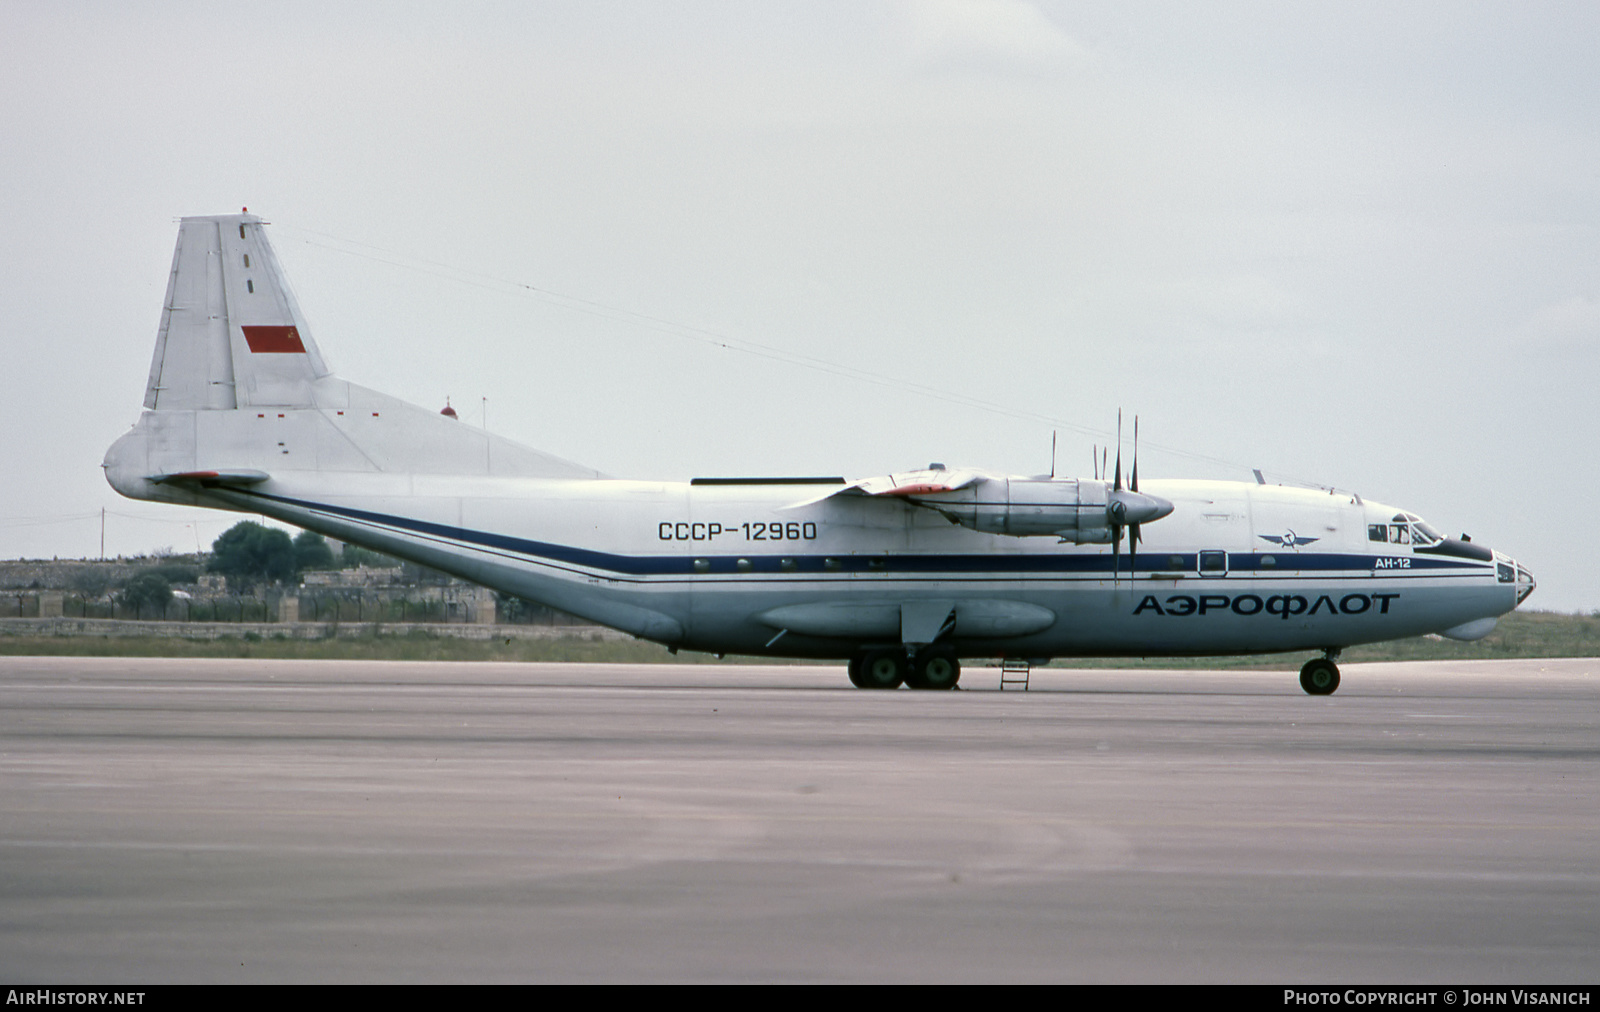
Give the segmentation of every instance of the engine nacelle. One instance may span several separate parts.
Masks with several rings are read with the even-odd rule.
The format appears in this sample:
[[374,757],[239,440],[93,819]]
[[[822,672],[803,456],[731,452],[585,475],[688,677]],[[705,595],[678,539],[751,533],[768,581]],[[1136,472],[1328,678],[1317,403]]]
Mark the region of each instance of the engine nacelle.
[[1174,505],[1164,499],[1127,490],[1112,490],[1110,482],[1067,478],[987,478],[959,490],[915,495],[911,500],[921,506],[934,509],[953,522],[982,532],[1012,536],[1053,536],[1078,544],[1110,544],[1116,527],[1159,519],[1171,513]]
[[1107,510],[1109,482],[1074,479],[989,478],[959,490],[915,497],[914,502],[937,511],[952,521],[981,532],[1014,536],[1056,536],[1078,543],[1110,543],[1112,536]]

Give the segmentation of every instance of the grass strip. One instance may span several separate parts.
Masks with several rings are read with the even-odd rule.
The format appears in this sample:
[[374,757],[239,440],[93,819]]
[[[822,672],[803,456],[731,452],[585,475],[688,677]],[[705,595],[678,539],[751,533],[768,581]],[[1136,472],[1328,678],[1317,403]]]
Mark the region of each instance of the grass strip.
[[[269,635],[203,639],[151,636],[132,637],[0,635],[0,656],[88,656],[461,661],[624,663],[718,663],[713,655],[688,651],[672,654],[657,644],[632,640],[598,640],[579,635],[544,639],[467,640],[418,631],[395,635],[375,631],[359,637],[299,639]],[[1342,654],[1341,662],[1533,658],[1600,656],[1600,616],[1530,611],[1505,615],[1490,636],[1468,644],[1435,637],[1420,637],[1350,648]],[[1297,651],[1288,653],[1168,658],[1058,658],[1052,665],[1060,667],[1256,668],[1295,670],[1314,652]],[[727,663],[806,663],[792,660],[729,655]]]

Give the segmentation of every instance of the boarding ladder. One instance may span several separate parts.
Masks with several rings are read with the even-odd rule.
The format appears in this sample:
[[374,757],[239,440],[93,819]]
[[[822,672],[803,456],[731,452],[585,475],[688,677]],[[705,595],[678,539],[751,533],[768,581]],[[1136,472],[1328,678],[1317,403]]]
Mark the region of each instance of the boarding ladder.
[[1002,658],[1000,688],[1002,692],[1008,687],[1016,687],[1020,686],[1023,691],[1028,691],[1032,664],[1027,658]]

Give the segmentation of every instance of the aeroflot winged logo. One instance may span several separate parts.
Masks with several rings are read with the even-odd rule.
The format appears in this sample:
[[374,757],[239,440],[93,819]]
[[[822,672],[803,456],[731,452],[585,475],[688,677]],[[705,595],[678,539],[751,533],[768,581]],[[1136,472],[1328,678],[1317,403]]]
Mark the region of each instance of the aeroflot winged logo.
[[1299,536],[1291,529],[1280,535],[1257,535],[1263,540],[1285,547],[1296,547],[1316,541],[1320,538]]

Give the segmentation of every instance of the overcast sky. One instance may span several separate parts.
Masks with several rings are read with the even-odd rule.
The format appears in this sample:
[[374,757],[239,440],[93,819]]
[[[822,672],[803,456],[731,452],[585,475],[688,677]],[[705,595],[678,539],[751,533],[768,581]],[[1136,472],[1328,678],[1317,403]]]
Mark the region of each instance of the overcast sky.
[[1060,471],[1083,473],[1120,407],[1142,416],[1141,476],[1299,479],[1349,488],[1511,553],[1540,577],[1534,607],[1600,609],[1593,519],[1600,440],[1600,4],[1028,3],[1022,0],[802,3],[6,3],[0,9],[0,341],[0,558],[98,555],[102,507],[109,555],[206,546],[236,517],[121,500],[101,478],[103,450],[138,417],[179,215],[259,212],[324,352],[340,375],[432,407],[451,399],[465,417],[508,436],[621,476],[685,478],[700,474],[872,474],[940,461],[1034,474],[1048,468],[1052,430],[1060,429]]

